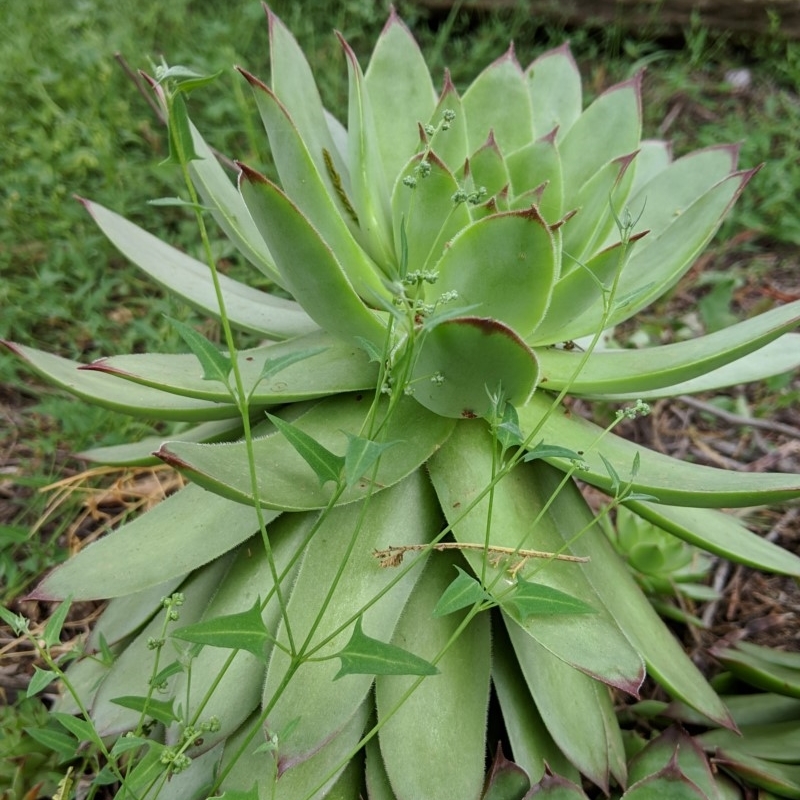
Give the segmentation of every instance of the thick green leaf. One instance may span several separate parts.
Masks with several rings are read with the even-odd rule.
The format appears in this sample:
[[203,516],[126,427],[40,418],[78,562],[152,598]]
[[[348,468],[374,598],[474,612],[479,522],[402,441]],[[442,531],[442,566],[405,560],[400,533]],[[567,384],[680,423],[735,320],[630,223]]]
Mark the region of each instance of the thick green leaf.
[[[118,597],[158,585],[176,576],[181,576],[221,555],[252,536],[259,526],[254,509],[209,493],[195,486],[187,487],[161,502],[150,511],[95,542],[52,572],[41,582],[30,596],[42,600],[62,599],[71,593],[76,600]],[[278,515],[267,512],[267,523]]]
[[[723,800],[703,751],[693,739],[679,726],[673,725],[656,738],[650,741],[629,763],[629,783],[633,784],[642,781],[664,769],[674,760],[680,774],[687,778],[702,791],[704,800]],[[732,731],[725,731],[735,736]]]
[[[469,151],[473,152],[483,145],[492,130],[502,153],[510,153],[527,144],[533,137],[531,100],[526,82],[512,46],[507,52],[481,72],[464,94],[462,103],[467,122]],[[504,98],[502,103],[496,102],[499,97]]]
[[[428,412],[410,398],[403,398],[396,407],[385,430],[386,440],[399,442],[393,447],[392,458],[382,459],[374,484],[364,480],[344,491],[338,502],[347,503],[397,482],[422,464],[452,431],[453,421]],[[255,459],[259,467],[260,500],[265,507],[289,510],[307,510],[326,506],[335,487],[321,487],[316,475],[285,437],[277,432],[254,441]],[[192,477],[193,482],[242,503],[253,504],[252,487],[244,443],[207,446],[188,443],[166,443],[158,455]],[[360,394],[329,398],[315,405],[309,412],[294,420],[294,426],[303,431],[331,452],[345,452],[347,445],[347,434],[361,431],[369,409],[369,398]]]
[[[155,673],[154,667],[160,651],[152,647],[151,641],[162,637],[165,610],[161,610],[120,654],[108,670],[98,688],[82,701],[92,709],[92,719],[98,734],[102,737],[119,735],[136,727],[140,719],[140,713],[134,709],[126,708],[114,702],[115,698],[129,696],[141,696],[147,693],[149,679]],[[227,572],[232,560],[232,556],[224,556],[194,572],[180,588],[186,602],[178,608],[180,624],[191,624],[200,619],[214,593]],[[177,674],[167,681],[166,696],[170,696],[171,690],[177,679]]]
[[[330,685],[339,670],[338,654],[349,642],[355,618],[361,617],[366,636],[388,640],[421,573],[421,563],[398,581],[397,571],[381,567],[372,550],[429,542],[441,525],[435,500],[426,477],[419,470],[400,483],[371,497],[364,508],[361,503],[337,507],[325,516],[308,547],[288,604],[288,619],[293,639],[299,649],[308,638],[315,658],[300,665],[285,685],[292,664],[289,655],[276,647],[269,662],[263,697],[270,710],[267,718],[271,732],[291,731],[278,746],[276,757],[280,763],[296,764],[310,758],[322,744],[344,728],[367,696],[374,679],[370,674],[351,674]],[[278,640],[285,648],[289,642],[284,622],[278,630]],[[385,592],[375,604],[365,608],[380,592]]]
[[669,798],[669,800],[708,800],[708,795],[682,773],[674,761],[658,772],[648,776],[630,786],[623,796],[625,800],[650,800],[654,798]]
[[336,206],[338,197],[335,185],[327,169],[321,170],[314,161],[308,147],[285,107],[269,88],[249,73],[241,71],[254,90],[257,104],[270,140],[270,148],[280,179],[282,189],[333,252],[359,296],[368,301],[387,294],[376,267],[356,241],[345,220],[348,213]]
[[564,173],[565,207],[572,208],[577,205],[576,198],[580,188],[608,162],[634,152],[639,146],[641,127],[641,73],[634,78],[609,88],[587,107],[558,143]]
[[459,317],[439,323],[426,334],[412,376],[414,396],[423,406],[442,416],[468,418],[485,416],[491,405],[490,393],[501,391],[515,405],[525,402],[535,387],[538,376],[538,365],[532,352],[510,328],[495,320],[479,317]]
[[[654,497],[664,504],[695,507],[736,507],[784,502],[800,496],[800,476],[776,473],[738,473],[676,460],[623,439],[611,433],[602,435],[602,428],[559,407],[551,413],[552,398],[544,392],[537,392],[527,404],[518,408],[521,428],[526,435],[542,424],[541,433],[549,441],[557,441],[564,446],[581,453],[589,469],[579,471],[580,478],[604,490],[610,490],[612,482],[603,464],[600,453],[614,466],[624,482],[629,480],[632,465],[638,453],[642,467],[631,483],[631,491]],[[568,469],[572,464],[562,457],[547,460],[562,469]]]
[[[297,800],[301,798],[311,798],[321,800],[326,797],[355,750],[369,718],[372,704],[365,701],[344,724],[342,730],[328,741],[308,759],[297,762],[289,760],[279,761],[274,750],[265,739],[264,727],[257,713],[227,740],[222,762],[222,769],[226,771],[226,776],[221,785],[221,791],[240,790],[254,786],[258,787],[258,797],[273,800]],[[255,735],[245,747],[243,755],[239,752],[254,727],[258,728]],[[227,770],[233,757],[237,759],[229,774]]]
[[207,381],[217,381],[227,388],[229,384],[228,380],[232,369],[232,364],[230,356],[216,347],[201,334],[190,326],[178,320],[168,318],[170,325],[181,337],[202,367],[202,380]]
[[[264,545],[257,536],[240,547],[234,560],[199,623],[217,624],[219,618],[238,614],[255,605],[260,597],[267,601],[260,615],[261,628],[254,614],[250,624],[257,631],[255,645],[261,640],[260,649],[256,654],[243,650],[233,654],[224,648],[205,647],[193,658],[191,673],[183,671],[173,679],[170,685],[176,697],[186,697],[184,713],[190,719],[199,714],[203,720],[215,715],[220,723],[219,731],[208,731],[203,735],[201,744],[192,746],[188,753],[192,757],[213,747],[230,736],[258,706],[261,699],[266,672],[265,657],[269,658],[271,639],[261,638],[264,632],[275,635],[281,616],[281,599],[287,600],[315,518],[314,514],[284,515],[269,526],[268,534],[276,572],[280,580],[282,598],[274,590],[273,572],[264,553]],[[168,743],[179,743],[181,726],[173,726],[166,734]]]
[[[365,238],[365,247],[386,274],[394,274],[397,265],[392,245],[391,217],[389,206],[389,188],[382,158],[382,147],[378,135],[377,124],[366,82],[356,55],[344,39],[338,35],[347,61],[349,86],[348,123],[349,164],[351,177],[353,202],[361,231]],[[404,160],[411,154],[406,152],[402,154]]]
[[[485,190],[486,196],[491,197],[509,187],[510,177],[502,154],[494,137],[494,133],[491,131],[487,139],[470,157],[468,162],[469,176],[475,189]],[[466,176],[460,171],[459,175],[463,181]]]
[[481,800],[523,800],[531,786],[529,778],[523,769],[505,757],[500,743],[498,743],[497,751],[486,780],[486,789]]
[[456,565],[458,575],[446,588],[437,602],[432,612],[434,617],[445,616],[468,606],[487,601],[492,601],[491,597],[474,577],[469,575]]
[[529,690],[549,732],[561,750],[580,772],[606,791],[612,775],[621,784],[625,783],[626,772],[624,748],[608,690],[604,685],[580,671],[573,669],[551,654],[512,620],[504,615],[508,631]]
[[345,458],[332,453],[301,428],[267,413],[269,419],[314,472],[322,486],[329,481],[339,484],[345,463]]
[[787,764],[798,764],[800,760],[800,721],[794,720],[782,722],[771,722],[767,724],[742,727],[738,732],[730,730],[715,730],[704,733],[696,737],[695,741],[709,752],[714,753],[716,748],[740,750],[754,757]]
[[797,800],[800,796],[800,765],[788,765],[754,757],[739,749],[733,748],[718,749],[715,755],[715,762],[730,769],[735,773],[754,785],[775,793],[782,798],[790,798]]
[[[545,543],[552,551],[571,541],[577,531],[588,528],[572,548],[591,559],[581,566],[581,572],[592,585],[618,625],[645,660],[648,671],[668,692],[722,725],[730,725],[730,716],[723,704],[655,611],[598,525],[591,526],[593,516],[574,483],[569,482],[560,491],[550,511],[559,538]],[[541,462],[534,462],[531,467],[538,490],[546,497],[558,490],[563,478],[558,471]]]
[[543,137],[557,129],[556,139],[563,138],[580,116],[582,109],[582,91],[580,74],[567,42],[560,47],[547,51],[534,60],[525,71],[533,112],[534,135],[538,138]]
[[178,719],[173,707],[175,698],[167,700],[160,700],[156,698],[143,696],[122,696],[111,699],[111,702],[124,708],[133,710],[147,718],[151,718],[167,725],[171,724]]
[[411,33],[391,6],[389,17],[371,55],[364,79],[372,110],[379,151],[384,170],[386,186],[391,187],[408,157],[415,151],[419,141],[418,124],[427,122],[436,106],[436,96],[425,59]]
[[[375,687],[379,723],[384,722],[379,734],[381,752],[392,787],[398,798],[436,798],[457,800],[479,797],[484,778],[485,722],[489,697],[490,648],[489,616],[484,614],[474,618],[436,664],[441,674],[424,679],[406,699],[406,692],[418,682],[410,677],[377,677]],[[437,657],[464,619],[464,613],[432,618],[432,611],[450,581],[454,560],[452,554],[432,554],[395,630],[392,643],[405,649],[412,649],[429,660]],[[458,742],[458,758],[453,757],[453,742]],[[436,765],[427,770],[423,765]]]
[[[614,325],[627,319],[662,295],[681,278],[708,243],[724,217],[757,169],[732,174],[722,180],[674,217],[674,222],[661,232],[654,231],[637,243],[621,275],[614,310],[606,325]],[[592,310],[584,315],[584,323],[581,335],[593,333],[602,318],[602,308],[599,302]]]
[[145,437],[135,442],[94,448],[76,454],[77,458],[105,465],[116,466],[155,466],[160,462],[153,454],[167,438],[172,440],[211,443],[233,440],[242,434],[241,419],[232,418],[224,420],[211,421],[172,433]]
[[509,614],[514,618],[524,621],[533,616],[537,617],[568,614],[593,614],[598,612],[593,607],[571,595],[548,586],[528,581],[518,576],[516,584],[511,591],[503,595],[501,605],[505,606],[510,605],[515,613]]
[[529,208],[532,203],[536,204],[543,217],[552,225],[560,221],[565,211],[564,207],[562,167],[557,148],[551,137],[534,141],[507,157],[506,162],[510,176],[515,208]]
[[[593,353],[579,373],[574,375],[584,354],[546,347],[537,353],[548,390],[557,391],[569,385],[570,395],[615,396],[621,395],[640,397],[649,390],[658,389],[706,375],[731,362],[731,373],[741,377],[741,357],[759,350],[755,363],[762,360],[761,348],[776,339],[791,358],[800,363],[799,351],[795,337],[784,340],[778,338],[800,323],[800,301],[795,301],[706,336],[665,346],[635,350],[602,350]],[[737,377],[736,382],[744,382],[745,378]]]
[[597,250],[597,243],[603,241],[612,230],[619,237],[615,217],[621,214],[629,194],[633,176],[631,165],[636,153],[629,153],[614,159],[605,165],[589,178],[571,200],[578,212],[563,225],[563,250],[566,269],[580,269],[578,265],[592,258]]
[[413,187],[405,184],[401,178],[395,183],[392,198],[393,231],[395,248],[398,253],[402,252],[403,230],[407,244],[407,266],[409,272],[432,270],[445,251],[448,243],[459,231],[471,222],[465,203],[455,204],[452,197],[460,189],[455,177],[433,152],[424,158],[429,167],[425,176],[415,172],[423,159],[422,154],[412,158],[400,177],[413,179],[416,183]]
[[336,254],[295,204],[275,185],[254,170],[243,167],[240,185],[241,192],[257,226],[274,256],[286,286],[310,316],[325,330],[339,337],[355,342],[361,337],[381,347],[384,339],[384,326],[377,315],[363,303]]
[[534,783],[542,779],[547,768],[573,781],[580,781],[580,775],[576,768],[570,763],[552,739],[532,699],[509,639],[504,629],[496,627],[493,631],[492,680],[502,712],[504,725],[512,748],[514,761],[522,767]]
[[452,241],[439,262],[439,280],[430,288],[436,295],[456,291],[458,305],[474,306],[476,315],[497,320],[510,327],[524,338],[533,331],[545,315],[558,273],[553,235],[534,207],[526,211],[495,215],[479,221],[467,228]]
[[789,551],[750,531],[733,515],[712,509],[668,506],[641,501],[630,501],[625,504],[638,514],[654,524],[691,544],[730,560],[761,570],[800,577],[800,557]]
[[58,755],[62,761],[72,761],[75,757],[78,743],[73,737],[59,731],[46,727],[27,727],[23,729],[25,733],[35,741],[41,744]]
[[800,667],[797,663],[797,658],[782,662],[776,655],[781,656],[796,655],[783,653],[744,642],[739,642],[732,646],[715,646],[711,652],[727,669],[740,679],[764,691],[777,693],[800,699]]
[[[195,150],[202,158],[189,164],[189,170],[194,184],[206,207],[211,209],[211,214],[224,233],[244,256],[276,285],[281,286],[281,279],[268,248],[259,233],[232,179],[225,171],[212,150],[193,124],[191,128]],[[296,304],[274,297],[275,305],[284,304],[288,310],[294,307],[298,313],[303,313]],[[280,328],[272,334],[272,338],[284,338],[301,333],[302,331],[279,333]],[[252,311],[259,314],[258,309],[254,307]],[[226,276],[219,276],[225,283]],[[313,328],[313,322],[306,320]],[[207,292],[212,287],[206,285]]]
[[[609,399],[625,401],[637,399],[647,400],[713,391],[723,388],[764,379],[796,370],[800,364],[800,334],[787,333],[757,350],[742,357],[735,361],[684,382],[668,386],[661,389],[621,394],[603,395]],[[727,332],[731,328],[726,328],[721,333]]]
[[[120,216],[95,203],[84,201],[86,207],[102,231],[123,254],[165,289],[211,317],[219,318],[219,307],[210,277],[209,267],[174,248]],[[235,327],[272,338],[285,338],[309,333],[318,327],[297,303],[249,287],[224,275],[218,275],[229,319]]]
[[[596,678],[633,694],[637,692],[644,675],[644,664],[584,574],[587,564],[529,559],[520,565],[520,559],[508,556],[499,561],[490,554],[488,564],[480,550],[466,550],[463,554],[476,575],[485,575],[484,584],[497,598],[516,583],[507,570],[516,568],[519,575],[576,597],[599,612],[595,614],[576,614],[536,617],[523,622],[525,632],[556,657]],[[492,439],[483,421],[461,421],[448,440],[429,461],[429,471],[443,510],[457,541],[466,544],[484,543],[487,533],[488,496],[484,496],[475,508],[465,515],[467,509],[490,484],[492,473]],[[533,547],[553,553],[565,547],[565,540],[580,532],[582,525],[562,531],[558,515],[542,511],[552,492],[542,490],[535,466],[541,462],[520,465],[494,487],[489,545],[512,549]],[[568,554],[584,555],[579,542],[563,551]]]
[[335,169],[343,184],[343,191],[349,193],[349,177],[345,161],[340,155],[327,121],[327,115],[309,64],[300,46],[280,19],[267,6],[270,44],[270,75],[272,90],[293,120],[321,175],[326,173],[324,154],[326,150],[330,154]]
[[356,620],[351,637],[345,647],[333,656],[341,660],[341,667],[332,680],[337,680],[345,676],[358,674],[367,675],[418,675],[427,676],[439,674],[439,670],[431,663],[409,651],[397,646],[365,635],[362,630],[361,617]]
[[262,620],[261,601],[258,597],[253,606],[246,611],[233,614],[205,619],[191,625],[179,627],[170,633],[173,638],[213,647],[246,650],[265,662],[265,646],[271,637]]
[[[450,172],[454,174],[461,169],[468,154],[467,123],[461,100],[450,76],[449,70],[445,69],[443,87],[435,110],[429,122],[436,130],[430,141],[430,145],[433,151],[447,167]],[[446,126],[440,125],[444,120],[445,111],[451,118]]]
[[[371,364],[362,350],[354,345],[341,342],[327,333],[317,332],[304,337],[241,351],[237,357],[244,387],[252,405],[276,405],[373,387],[377,381],[377,367]],[[147,386],[183,396],[219,403],[231,402],[226,387],[211,384],[202,379],[194,356],[163,354],[132,354],[97,360],[84,369],[102,372]]]
[[132,386],[129,382],[116,380],[109,376],[82,369],[79,363],[22,345],[2,340],[0,344],[4,345],[14,354],[25,361],[32,370],[50,383],[87,402],[116,411],[145,418],[178,421],[194,421],[228,419],[239,415],[235,405],[182,397],[147,386]]

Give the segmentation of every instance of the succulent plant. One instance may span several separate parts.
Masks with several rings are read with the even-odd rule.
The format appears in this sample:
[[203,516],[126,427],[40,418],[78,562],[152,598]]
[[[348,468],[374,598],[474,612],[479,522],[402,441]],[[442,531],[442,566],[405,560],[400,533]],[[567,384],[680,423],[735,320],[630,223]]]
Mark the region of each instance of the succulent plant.
[[[736,147],[716,146],[673,160],[667,143],[641,140],[640,77],[612,86],[584,109],[580,77],[567,46],[544,53],[523,71],[511,48],[460,94],[446,73],[439,93],[411,33],[392,11],[365,71],[343,39],[351,98],[344,123],[324,109],[303,52],[280,20],[269,11],[271,85],[244,71],[265,125],[278,183],[243,164],[235,187],[188,116],[184,96],[202,82],[181,68],[163,69],[152,83],[169,119],[172,160],[190,175],[188,205],[213,218],[253,266],[277,287],[273,295],[231,280],[92,201],[84,204],[112,243],[159,284],[222,324],[228,353],[179,325],[191,353],[113,356],[84,366],[14,343],[5,344],[36,372],[82,399],[134,415],[184,423],[165,443],[154,439],[82,454],[105,464],[171,463],[192,482],[151,511],[103,538],[51,573],[32,594],[39,599],[113,598],[67,677],[78,699],[65,698],[63,709],[85,709],[103,738],[135,734],[118,752],[141,746],[118,796],[235,797],[392,797],[478,798],[483,793],[487,706],[492,682],[514,760],[537,783],[549,766],[565,782],[586,778],[602,789],[628,784],[626,755],[609,688],[636,695],[647,672],[673,697],[713,724],[731,725],[730,713],[653,609],[600,527],[575,478],[606,492],[610,501],[690,544],[761,569],[800,576],[800,559],[755,535],[720,508],[781,502],[800,495],[797,475],[734,473],[671,459],[623,439],[569,410],[571,396],[627,403],[617,418],[647,412],[645,401],[755,380],[798,366],[797,302],[699,339],[645,350],[597,349],[600,335],[661,297],[688,270],[756,170],[736,171]],[[230,328],[257,334],[268,343],[236,352]]]

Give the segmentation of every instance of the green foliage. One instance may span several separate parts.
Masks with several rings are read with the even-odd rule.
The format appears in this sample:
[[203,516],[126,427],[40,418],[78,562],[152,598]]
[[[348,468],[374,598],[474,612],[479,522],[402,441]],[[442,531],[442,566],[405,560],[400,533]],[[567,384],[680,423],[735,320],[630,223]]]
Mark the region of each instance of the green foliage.
[[[674,461],[616,436],[617,423],[650,411],[641,399],[621,409],[605,429],[570,412],[566,396],[610,401],[679,395],[710,379],[715,388],[796,368],[798,303],[673,349],[651,348],[645,356],[597,351],[600,335],[658,299],[684,276],[757,170],[738,171],[735,147],[715,147],[673,160],[665,142],[642,140],[641,77],[621,81],[584,104],[579,71],[568,47],[543,52],[523,69],[511,48],[460,92],[447,75],[440,96],[410,30],[392,11],[366,67],[340,34],[349,87],[346,114],[331,115],[329,75],[318,88],[302,47],[270,9],[270,85],[244,71],[269,140],[270,157],[258,164],[261,142],[246,111],[248,160],[234,188],[200,132],[214,126],[213,99],[223,80],[187,67],[157,66],[151,87],[168,127],[168,164],[183,178],[187,198],[158,204],[167,215],[193,213],[201,244],[186,255],[93,201],[84,204],[109,240],[162,286],[218,322],[222,348],[181,319],[168,322],[191,354],[119,356],[84,367],[24,343],[4,342],[41,377],[99,406],[168,423],[184,422],[154,454],[196,483],[89,548],[45,579],[32,595],[41,600],[114,596],[80,659],[66,669],[52,654],[69,604],[64,602],[35,644],[44,663],[29,686],[31,696],[59,677],[67,691],[53,718],[76,742],[87,741],[108,760],[95,785],[117,778],[120,798],[159,796],[335,797],[374,782],[386,796],[477,797],[484,787],[485,720],[492,674],[512,746],[544,796],[583,797],[578,773],[604,791],[624,786],[630,800],[656,793],[703,798],[716,787],[701,753],[660,736],[630,762],[608,687],[636,696],[647,671],[672,697],[710,725],[731,726],[733,717],[660,620],[597,522],[617,510],[619,548],[647,590],[678,580],[689,543],[758,567],[800,576],[800,559],[758,538],[718,508],[782,502],[800,496],[797,476],[725,472]],[[790,770],[765,771],[760,750],[727,757],[754,782],[793,790]],[[85,453],[91,459],[138,463],[152,451],[150,442]],[[523,793],[516,769],[497,767],[486,792]],[[607,506],[594,514],[579,492],[576,477],[607,494]],[[747,673],[781,674],[752,653],[729,662]],[[219,253],[240,252],[236,278],[221,273]],[[374,24],[375,14],[348,2],[337,13]],[[560,345],[587,336],[585,351]],[[492,627],[502,645],[491,663]],[[566,774],[542,777],[545,761]],[[231,241],[219,246],[212,220]],[[269,343],[242,349],[253,334]],[[305,30],[294,5],[289,19]],[[722,317],[710,300],[708,319]]]

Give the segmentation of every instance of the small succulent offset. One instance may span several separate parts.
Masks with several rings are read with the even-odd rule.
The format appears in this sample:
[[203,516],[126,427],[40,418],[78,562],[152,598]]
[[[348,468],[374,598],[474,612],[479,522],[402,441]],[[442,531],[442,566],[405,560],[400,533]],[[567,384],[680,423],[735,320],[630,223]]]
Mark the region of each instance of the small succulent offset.
[[[570,396],[626,403],[618,418],[648,412],[645,401],[756,380],[798,366],[797,302],[696,340],[638,351],[598,349],[600,335],[662,296],[687,271],[755,170],[736,171],[736,147],[717,146],[673,160],[667,143],[641,140],[640,78],[612,87],[584,109],[579,72],[566,46],[544,53],[523,71],[510,49],[460,94],[447,74],[438,93],[414,38],[393,11],[364,72],[344,39],[350,90],[346,126],[323,107],[309,65],[288,29],[269,11],[271,85],[245,72],[265,126],[279,184],[242,163],[236,188],[188,117],[183,96],[198,83],[185,69],[164,69],[152,83],[169,117],[172,159],[190,176],[188,205],[210,214],[246,258],[282,291],[273,295],[230,280],[93,202],[85,205],[112,243],[156,281],[221,324],[230,350],[223,353],[186,326],[177,326],[192,354],[117,356],[83,366],[17,344],[5,343],[37,372],[84,400],[145,417],[190,423],[166,443],[150,440],[83,454],[108,465],[166,462],[187,475],[190,485],[56,569],[33,593],[39,599],[113,598],[67,677],[77,696],[62,708],[85,708],[102,737],[118,737],[141,756],[129,766],[121,797],[264,797],[479,798],[522,797],[529,789],[502,789],[508,777],[576,784],[584,777],[600,788],[635,786],[609,688],[636,696],[646,674],[710,725],[732,725],[732,716],[659,617],[589,509],[574,479],[599,487],[610,499],[602,515],[618,507],[696,547],[762,569],[800,576],[800,559],[753,534],[720,508],[781,502],[800,496],[797,475],[734,473],[668,459],[570,412]],[[516,773],[496,763],[485,786],[484,761],[490,682],[494,687]],[[270,343],[236,352],[230,328],[256,333]],[[659,787],[687,782],[672,760],[656,778]]]

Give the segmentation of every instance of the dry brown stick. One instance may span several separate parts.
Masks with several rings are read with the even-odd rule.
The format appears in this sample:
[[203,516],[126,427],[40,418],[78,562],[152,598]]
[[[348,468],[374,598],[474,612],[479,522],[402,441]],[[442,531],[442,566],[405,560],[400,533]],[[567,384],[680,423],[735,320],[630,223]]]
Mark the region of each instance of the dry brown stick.
[[392,546],[384,550],[375,550],[373,554],[379,559],[381,566],[386,567],[399,566],[402,562],[405,553],[411,551],[423,551],[429,549],[440,551],[453,550],[463,550],[484,551],[498,558],[505,556],[515,557],[525,561],[531,558],[553,559],[562,561],[583,563],[588,562],[590,558],[541,551],[497,546],[487,546],[476,543],[469,543],[447,542],[447,543]]
[[777,422],[739,415],[722,409],[691,396],[681,395],[676,398],[685,404],[704,412],[709,413],[730,424],[759,428],[791,437],[800,440],[800,429]]

